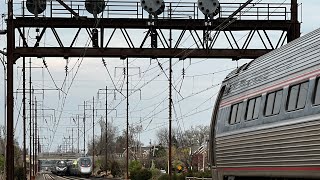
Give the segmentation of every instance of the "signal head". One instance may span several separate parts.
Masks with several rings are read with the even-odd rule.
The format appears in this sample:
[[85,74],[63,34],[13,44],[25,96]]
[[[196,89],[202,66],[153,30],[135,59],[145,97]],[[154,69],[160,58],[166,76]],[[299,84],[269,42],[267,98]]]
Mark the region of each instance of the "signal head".
[[212,17],[217,15],[218,13],[219,15],[220,9],[220,4],[218,0],[198,0],[198,7],[200,10],[204,15]]
[[141,5],[145,11],[146,11],[150,14],[155,15],[159,15],[164,12],[165,6],[165,4],[163,0],[140,0]]

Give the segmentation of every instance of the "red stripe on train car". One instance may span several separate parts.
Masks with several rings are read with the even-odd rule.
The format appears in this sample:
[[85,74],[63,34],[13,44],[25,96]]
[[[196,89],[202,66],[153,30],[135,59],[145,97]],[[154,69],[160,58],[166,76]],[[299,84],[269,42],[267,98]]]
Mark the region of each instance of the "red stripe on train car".
[[218,171],[320,171],[320,167],[244,167],[242,168],[218,168]]

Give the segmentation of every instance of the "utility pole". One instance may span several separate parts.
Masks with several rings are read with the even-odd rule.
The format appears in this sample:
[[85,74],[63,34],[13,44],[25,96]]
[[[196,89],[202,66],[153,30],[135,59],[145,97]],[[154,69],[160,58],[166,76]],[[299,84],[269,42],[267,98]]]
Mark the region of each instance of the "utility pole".
[[[168,169],[169,167],[168,173],[169,171],[169,180],[172,180],[172,58],[170,58],[169,61],[169,162]],[[170,33],[169,37],[170,49],[172,46],[172,31],[170,28]]]
[[[23,171],[26,179],[27,175],[26,158],[26,90],[25,92],[26,86],[26,78],[25,69],[26,71],[25,64],[25,57],[23,57],[23,90]],[[25,35],[25,28],[23,28],[23,35]],[[24,5],[23,7],[23,17],[24,15]],[[24,44],[23,43],[24,47],[26,46],[25,42]]]
[[23,163],[24,173],[25,177],[27,175],[26,158],[26,91],[25,93],[26,85],[26,80],[25,76],[26,78],[25,69],[25,57],[23,57]]
[[33,177],[35,177],[35,117],[34,119],[35,115],[35,109],[34,107],[35,103],[34,105],[35,100],[33,99],[35,98],[33,87],[32,90],[32,101],[31,99],[32,106],[33,112],[32,110],[33,116],[32,131],[32,141],[33,143],[32,142],[33,149],[32,147],[33,151]]
[[77,143],[78,155],[80,152],[79,146],[80,148],[79,144],[80,140],[79,139],[80,135],[79,137],[80,133],[79,132],[80,132],[79,123],[79,115],[77,115],[78,126],[78,139],[77,137],[78,145]]
[[[104,90],[106,95],[105,104],[105,109],[94,109],[97,110],[105,110],[105,115],[106,119],[105,124],[105,154],[106,170],[108,166],[108,138],[108,110],[117,110],[115,109],[108,109],[108,91],[111,90],[115,91],[118,89],[108,89],[107,85],[105,88],[106,89],[99,89],[98,92],[98,99],[99,97],[100,91]],[[102,140],[102,137],[101,138]]]
[[85,110],[86,112],[85,106],[86,108],[86,103],[84,100],[84,117],[83,118],[84,130],[83,135],[84,133],[84,157],[86,155],[85,150],[85,142],[86,144],[85,139],[85,121],[86,115]]
[[106,117],[105,132],[105,156],[106,168],[105,166],[106,170],[105,168],[106,172],[108,168],[108,121],[107,114],[108,106],[107,102],[108,104],[107,98],[108,100],[108,94],[107,92],[108,90],[106,85],[106,98],[105,105],[106,109],[105,113]]
[[29,178],[32,179],[32,174],[33,170],[32,165],[32,134],[32,84],[31,79],[32,81],[31,70],[32,72],[31,63],[31,57],[29,60],[29,118],[30,116],[29,123],[29,154]]
[[94,158],[95,152],[94,154],[95,149],[95,145],[94,141],[95,143],[94,134],[94,130],[95,122],[94,124],[95,119],[94,112],[95,112],[94,107],[94,96],[93,99],[93,106],[92,111],[93,109],[93,123],[92,121],[93,125],[93,145],[92,150],[93,158],[92,157],[93,161],[92,166],[94,171],[94,161],[95,163]]
[[73,135],[73,127],[72,129],[72,148],[71,152],[73,153],[74,152],[74,148]]
[[35,112],[34,119],[35,117],[34,122],[35,120],[34,125],[35,129],[34,130],[34,137],[35,141],[34,146],[34,151],[35,155],[34,159],[35,175],[37,174],[37,140],[38,142],[37,137],[38,137],[37,134],[37,101],[35,96]]
[[128,171],[129,165],[129,79],[128,81],[129,74],[128,76],[129,71],[128,58],[126,58],[126,72],[127,80],[126,85],[127,83],[127,100],[126,117],[127,122],[126,125],[127,125],[126,130],[126,145],[127,149],[126,154],[126,179],[129,179],[129,169]]
[[6,143],[7,141],[6,148],[6,179],[9,180],[13,180],[14,178],[14,134],[13,130],[14,126],[13,127],[14,113],[14,106],[13,85],[13,78],[14,80],[13,72],[14,60],[15,42],[15,38],[13,12],[13,0],[8,0],[8,9],[7,30],[7,49],[8,47],[7,56],[7,80],[8,78],[7,87],[7,120],[6,118],[7,124],[7,135],[6,133],[7,138]]
[[[5,52],[4,52],[0,50],[0,53],[3,52],[1,61],[3,65],[4,75],[4,92],[3,90],[4,94],[3,96],[4,100],[4,125],[6,126],[4,126],[6,129],[7,125],[6,125],[7,123],[7,100],[6,102],[7,94],[7,86],[6,88],[7,82],[7,77],[6,79],[7,73],[6,73],[7,71],[6,64],[4,56],[5,56]],[[4,130],[4,140],[6,141],[7,130],[5,129]],[[4,168],[4,174],[6,170]],[[6,151],[5,153],[5,158],[6,156]]]

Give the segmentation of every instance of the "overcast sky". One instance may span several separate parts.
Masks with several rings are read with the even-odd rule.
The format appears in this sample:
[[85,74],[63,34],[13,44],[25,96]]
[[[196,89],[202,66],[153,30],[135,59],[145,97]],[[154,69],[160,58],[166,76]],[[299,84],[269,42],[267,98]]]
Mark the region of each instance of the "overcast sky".
[[[43,68],[43,59],[32,58],[31,66],[37,68],[32,68],[32,84],[35,89],[50,89],[61,88],[67,95],[60,91],[53,90],[47,91],[36,91],[36,97],[42,109],[56,109],[54,119],[52,110],[39,110],[38,114],[39,118],[40,134],[44,144],[50,146],[52,151],[56,149],[58,145],[62,143],[64,137],[70,137],[74,127],[74,137],[76,137],[76,124],[71,120],[78,114],[83,118],[83,102],[85,101],[92,106],[92,99],[94,96],[98,110],[98,115],[95,119],[95,138],[100,138],[100,130],[99,121],[104,120],[105,93],[97,97],[98,89],[103,89],[107,86],[118,91],[108,91],[108,108],[116,111],[109,110],[108,118],[118,129],[119,134],[125,128],[126,116],[126,100],[120,93],[126,94],[126,87],[123,72],[125,61],[115,58],[104,58],[107,64],[107,69],[103,64],[101,58],[70,58],[66,60],[62,58],[46,58],[47,69]],[[222,80],[231,70],[249,61],[248,60],[232,61],[228,59],[187,59],[183,61],[173,58],[173,70],[174,82],[173,99],[174,104],[173,115],[173,126],[181,131],[197,125],[209,125],[214,101]],[[149,141],[156,142],[155,133],[159,128],[168,126],[168,59],[160,59],[156,60],[129,58],[129,89],[136,89],[136,92],[130,91],[129,121],[131,125],[141,125],[143,129],[140,136],[143,143],[148,146]],[[299,8],[299,19],[302,23],[301,28],[302,35],[320,27],[320,16],[317,12],[320,8],[320,1],[312,0],[298,1],[303,4]],[[15,123],[16,130],[15,137],[22,145],[21,94],[17,94],[15,101]],[[0,124],[4,124],[4,90],[3,69],[1,65],[0,72]],[[22,88],[21,69],[23,60],[19,59],[15,67],[15,90]],[[126,43],[121,33],[117,31],[110,43],[111,47],[124,47]],[[64,43],[71,42],[76,30],[58,30]],[[92,110],[87,110],[86,131],[87,138],[92,139]],[[142,41],[145,31],[128,30],[134,43],[138,44]],[[51,32],[45,35],[42,46],[56,46],[57,44]],[[194,47],[191,36],[187,34],[181,43],[185,47]],[[35,42],[36,29],[26,29],[29,42]],[[83,30],[81,38],[76,41],[76,46],[86,46],[87,38]],[[0,14],[6,14],[6,8],[5,0],[0,0]],[[225,48],[230,48],[224,39],[218,39],[218,47]],[[6,36],[0,36],[0,49],[6,48]],[[236,39],[240,42],[244,41],[243,37],[247,32],[236,34]],[[0,29],[6,28],[4,18],[0,18]],[[274,42],[281,33],[271,33]],[[260,2],[269,2],[288,3],[291,1],[271,1],[263,0]],[[15,14],[21,14],[21,8],[15,6]],[[83,147],[83,133],[80,132],[80,143]],[[254,46],[261,46],[261,42],[255,39]],[[164,74],[158,64],[158,60],[165,71]],[[16,44],[22,43],[20,39],[16,38]],[[112,31],[108,29],[106,36],[110,35]],[[223,2],[236,2],[233,0],[220,1]],[[67,76],[64,68],[68,66]],[[30,58],[26,58],[27,62],[28,67]],[[176,33],[172,35],[176,37],[180,34]],[[29,78],[29,68],[26,74]],[[80,124],[81,128],[83,124],[82,118]],[[183,68],[186,73],[182,75]],[[150,45],[148,40],[146,47]]]

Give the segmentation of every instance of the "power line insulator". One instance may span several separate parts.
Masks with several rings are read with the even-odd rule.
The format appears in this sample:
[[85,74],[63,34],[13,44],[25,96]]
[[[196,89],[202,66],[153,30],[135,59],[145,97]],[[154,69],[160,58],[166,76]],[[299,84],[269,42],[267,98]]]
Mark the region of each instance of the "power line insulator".
[[151,29],[151,47],[153,48],[157,48],[157,38],[158,34],[156,30],[157,29]]
[[93,29],[92,32],[92,46],[94,47],[98,47],[98,30],[97,29]]
[[103,64],[106,68],[106,63],[104,59],[102,59]]
[[66,64],[65,69],[66,76],[68,73],[68,66]]

